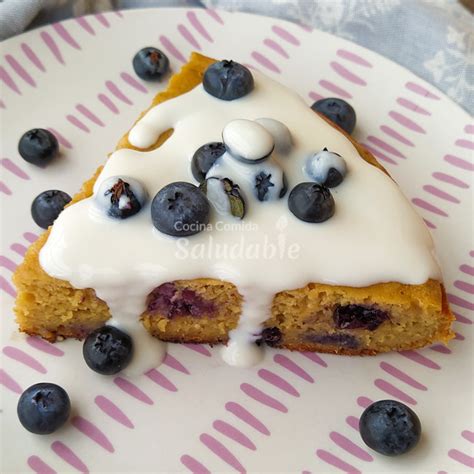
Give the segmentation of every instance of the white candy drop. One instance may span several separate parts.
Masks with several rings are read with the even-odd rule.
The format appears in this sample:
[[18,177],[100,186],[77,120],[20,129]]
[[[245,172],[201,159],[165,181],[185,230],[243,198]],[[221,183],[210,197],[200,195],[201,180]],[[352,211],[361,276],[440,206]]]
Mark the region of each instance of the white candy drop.
[[287,126],[283,123],[277,120],[270,118],[261,118],[254,120],[258,123],[265,127],[272,135],[274,140],[275,146],[275,152],[282,154],[288,154],[293,144],[292,139],[291,133]]
[[228,123],[224,128],[222,135],[224,144],[232,156],[237,159],[249,163],[261,161],[272,153],[274,146],[274,142],[272,134],[266,128],[255,121],[244,119],[237,119]]

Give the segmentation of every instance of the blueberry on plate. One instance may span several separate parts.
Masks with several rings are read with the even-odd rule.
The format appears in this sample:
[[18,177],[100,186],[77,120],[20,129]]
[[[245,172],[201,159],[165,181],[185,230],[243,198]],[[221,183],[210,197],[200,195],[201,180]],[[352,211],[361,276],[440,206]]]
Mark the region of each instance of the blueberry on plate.
[[167,56],[159,49],[152,47],[145,47],[136,53],[133,59],[133,67],[137,75],[142,79],[148,81],[153,81],[160,80],[167,72],[169,68],[169,61]]
[[275,151],[281,154],[288,154],[293,144],[291,134],[287,126],[283,123],[277,120],[270,118],[261,118],[254,120],[258,123],[267,129],[273,137],[275,145]]
[[65,192],[58,190],[49,190],[41,193],[33,200],[31,207],[31,214],[33,219],[37,225],[45,229],[52,225],[67,204],[71,201],[71,197]]
[[304,170],[309,177],[319,184],[329,187],[335,187],[342,183],[347,172],[347,166],[344,159],[338,154],[327,150],[325,147],[324,149],[308,157],[306,161]]
[[326,99],[321,99],[315,102],[311,107],[315,112],[318,112],[326,117],[349,134],[353,133],[356,123],[356,114],[352,106],[342,99],[334,98],[324,98]]
[[59,149],[58,141],[54,135],[46,129],[37,128],[28,131],[23,134],[19,141],[18,150],[23,159],[32,164],[43,167],[50,163],[55,156],[57,156]]
[[288,205],[291,212],[300,220],[311,223],[318,223],[323,222],[332,217],[335,211],[335,202],[329,189],[316,183],[307,182],[303,182],[294,187],[290,193],[288,200]]
[[229,101],[243,97],[253,90],[254,84],[253,77],[250,71],[244,66],[236,62],[227,60],[223,60],[210,65],[206,70],[203,79],[203,86],[207,93],[217,98],[224,100]]
[[382,400],[374,403],[365,409],[359,421],[359,428],[362,439],[372,449],[381,454],[389,456],[395,456],[406,453],[416,446],[420,439],[421,435],[421,425],[418,416],[408,407],[402,403],[392,400]]
[[224,128],[222,134],[223,141],[226,149],[232,157],[241,162],[248,164],[254,164],[259,163],[267,159],[273,151],[275,145],[272,134],[262,125],[253,120],[241,119],[237,119],[228,123]]
[[197,149],[193,156],[191,163],[191,170],[194,178],[200,183],[204,182],[206,178],[206,175],[217,159],[225,153],[225,147],[223,143],[219,142],[212,142],[204,145]]
[[83,354],[86,364],[95,372],[105,375],[112,375],[117,373],[124,369],[131,362],[133,351],[133,344],[130,336],[114,326],[104,326],[92,332],[85,340],[83,346]]
[[209,221],[210,215],[210,204],[204,193],[197,187],[191,183],[183,182],[174,182],[167,185],[157,193],[152,202],[151,209],[151,213],[153,224],[160,232],[173,236],[181,237],[193,235],[198,233],[205,229]]
[[17,407],[17,413],[19,420],[25,429],[36,434],[48,434],[52,433],[61,427],[69,418],[71,407],[69,396],[63,388],[53,383],[38,383],[27,388],[22,394],[19,399]]
[[147,198],[147,193],[141,184],[136,180],[132,178],[123,176],[115,176],[106,179],[101,183],[98,191],[95,196],[95,200],[99,207],[105,211],[110,217],[124,219],[132,216],[136,214],[141,210],[145,203]]

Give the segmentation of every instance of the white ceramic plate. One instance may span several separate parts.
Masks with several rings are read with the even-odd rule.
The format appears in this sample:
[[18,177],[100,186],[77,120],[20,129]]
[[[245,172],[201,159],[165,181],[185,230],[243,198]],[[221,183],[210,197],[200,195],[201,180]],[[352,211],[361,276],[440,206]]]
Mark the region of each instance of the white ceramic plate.
[[[2,134],[0,195],[2,210],[0,273],[0,294],[2,313],[2,366],[0,378],[3,408],[1,450],[2,472],[162,472],[193,471],[316,472],[464,472],[473,467],[473,297],[474,253],[472,243],[473,128],[467,113],[429,85],[397,65],[348,41],[285,22],[263,17],[202,10],[156,9],[98,15],[64,22],[18,36],[4,43],[0,69]],[[320,96],[339,96],[352,102],[359,116],[356,136],[382,161],[432,228],[452,305],[459,319],[454,325],[457,335],[448,348],[437,345],[423,350],[368,358],[350,358],[269,350],[262,366],[244,371],[223,366],[215,350],[202,346],[171,346],[168,360],[151,375],[132,380],[100,377],[84,367],[80,342],[70,341],[53,345],[18,334],[13,320],[11,275],[28,245],[39,232],[28,213],[32,199],[40,191],[57,187],[73,194],[113,148],[119,138],[162,85],[145,84],[135,77],[130,63],[134,52],[146,45],[157,45],[168,53],[175,72],[193,49],[212,56],[231,58],[253,66],[297,90],[309,103]],[[357,430],[357,418],[369,400],[396,398],[414,407],[423,423],[424,439],[414,452],[396,459],[379,456],[363,445]],[[16,418],[16,403],[21,390],[38,381],[54,381],[68,389],[74,408],[73,421],[52,436],[34,436],[23,430]],[[34,127],[50,127],[60,139],[63,157],[43,171],[27,164],[17,155],[17,142],[23,132]]]

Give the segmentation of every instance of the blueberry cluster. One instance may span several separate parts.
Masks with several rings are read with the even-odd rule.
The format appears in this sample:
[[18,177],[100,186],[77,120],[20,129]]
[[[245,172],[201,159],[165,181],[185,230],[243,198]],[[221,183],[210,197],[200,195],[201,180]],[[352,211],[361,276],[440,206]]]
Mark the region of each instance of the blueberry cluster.
[[323,150],[310,155],[306,161],[303,172],[313,181],[300,183],[292,189],[289,196],[288,205],[291,212],[298,218],[303,221],[311,223],[318,223],[326,221],[334,215],[335,211],[335,202],[333,197],[329,188],[335,187],[342,183],[347,172],[347,167],[344,159],[337,153],[331,152],[324,148]]
[[[223,142],[214,142],[201,146],[195,153],[191,162],[191,170],[194,177],[201,183],[200,188],[219,213],[243,218],[245,205],[244,197],[239,186],[224,175],[227,169],[226,165],[232,164],[242,180],[249,184],[255,198],[261,202],[282,198],[287,193],[287,182],[284,172],[276,161],[272,159],[272,154],[275,149],[281,154],[288,153],[292,145],[291,133],[284,124],[274,119],[262,118],[254,121],[242,119],[234,120],[227,124],[222,133]],[[306,161],[303,171],[312,181],[300,183],[293,188],[288,199],[288,205],[291,212],[302,221],[314,223],[322,222],[332,217],[335,211],[335,203],[329,188],[335,187],[342,183],[347,173],[347,167],[344,159],[338,154],[325,149],[310,155]],[[234,212],[235,203],[239,203],[238,212]]]
[[[20,397],[17,406],[17,413],[20,423],[30,432],[43,435],[53,433],[65,424],[71,414],[71,403],[67,392],[61,387],[53,383],[42,382],[31,386],[24,391]],[[112,375],[121,371],[130,363],[133,353],[133,342],[129,335],[114,326],[104,326],[92,332],[85,340],[83,346],[83,354],[86,364],[97,373],[105,375]]]
[[[156,229],[163,233],[174,236],[189,236],[201,231],[209,221],[210,205],[204,193],[193,184],[185,182],[173,182],[162,188],[154,197],[151,203],[151,219]],[[105,179],[101,184],[94,198],[98,209],[111,218],[122,219],[132,217],[143,209],[148,200],[148,195],[141,182],[126,176],[116,176]]]
[[200,188],[205,194],[218,213],[243,218],[245,213],[246,204],[243,193],[239,185],[225,175],[230,168],[233,175],[238,175],[238,179],[245,183],[257,200],[262,201],[270,201],[279,199],[285,195],[287,190],[287,182],[284,172],[277,162],[272,158],[272,154],[275,149],[281,154],[288,153],[292,144],[290,132],[284,124],[276,120],[268,118],[254,120],[239,119],[229,122],[224,128],[222,134],[223,142],[214,142],[201,146],[194,154],[191,164],[191,170],[194,177],[201,183]]

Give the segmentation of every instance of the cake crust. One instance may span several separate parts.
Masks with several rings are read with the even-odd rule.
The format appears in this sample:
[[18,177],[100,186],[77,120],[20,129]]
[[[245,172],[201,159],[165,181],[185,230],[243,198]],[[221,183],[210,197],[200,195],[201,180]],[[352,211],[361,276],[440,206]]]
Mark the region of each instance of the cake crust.
[[[450,328],[453,317],[446,302],[444,288],[439,281],[430,280],[421,285],[408,285],[392,282],[358,288],[310,283],[303,288],[280,292],[274,297],[271,316],[265,323],[265,327],[282,336],[277,340],[266,340],[267,344],[292,350],[325,352],[350,355],[370,355],[391,350],[406,350],[425,346],[436,341],[446,342],[454,336]],[[42,269],[39,262],[39,252],[50,234],[48,229],[28,249],[24,261],[15,272],[13,280],[19,291],[14,310],[20,330],[31,335],[38,335],[52,342],[65,337],[83,338],[94,329],[105,324],[110,317],[110,312],[105,302],[97,298],[93,289],[76,290],[68,282],[50,277]],[[169,286],[149,297],[147,310],[140,316],[143,324],[152,335],[166,341],[218,344],[227,342],[229,331],[236,327],[241,310],[242,298],[232,283],[213,279],[201,278],[193,280],[169,282]],[[188,63],[170,79],[167,90],[156,95],[150,108],[189,91],[201,82],[204,71],[214,60],[193,52]],[[348,305],[358,305],[365,308],[372,308],[389,316],[374,330],[363,328],[334,328],[335,308]],[[350,140],[364,160],[388,174],[370,153],[342,130],[322,117]],[[91,179],[85,182],[69,205],[91,196],[94,184],[103,168],[99,168]],[[174,131],[167,129],[147,151],[160,147]],[[135,148],[128,142],[128,132],[120,140],[116,148]],[[143,111],[137,121],[147,112]]]

